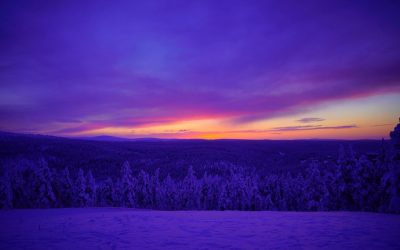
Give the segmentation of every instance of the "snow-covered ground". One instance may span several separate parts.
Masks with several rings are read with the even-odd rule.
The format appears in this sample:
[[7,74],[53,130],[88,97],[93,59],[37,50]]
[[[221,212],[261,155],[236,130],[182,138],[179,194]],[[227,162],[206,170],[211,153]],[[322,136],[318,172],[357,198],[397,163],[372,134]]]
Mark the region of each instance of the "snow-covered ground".
[[143,249],[147,250],[152,249],[320,249],[400,249],[400,215],[348,212],[266,212],[212,211],[157,211],[114,208],[94,208],[84,209],[74,209],[14,210],[0,211],[0,249]]

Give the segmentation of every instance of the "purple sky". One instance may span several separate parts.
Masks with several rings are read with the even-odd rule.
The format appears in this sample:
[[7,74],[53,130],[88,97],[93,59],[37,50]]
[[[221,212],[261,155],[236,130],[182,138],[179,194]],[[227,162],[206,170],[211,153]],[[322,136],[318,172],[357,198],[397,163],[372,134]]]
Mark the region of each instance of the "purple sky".
[[[196,128],[198,133],[208,128],[184,123],[192,121],[213,120],[220,132],[229,131],[235,126],[247,131],[246,124],[282,117],[292,117],[293,123],[272,127],[261,127],[260,130],[310,125],[318,128],[323,121],[329,121],[330,117],[303,117],[305,113],[322,104],[369,97],[400,93],[400,1],[286,1],[130,1],[115,3],[111,1],[35,1],[0,1],[0,130],[67,135],[87,134],[98,129],[130,136],[130,132],[142,128],[149,128],[150,133],[171,133],[162,128],[175,123],[176,133]],[[337,127],[356,127],[357,119],[350,121],[343,119],[339,124],[326,124],[326,128]],[[377,119],[375,125],[388,122]]]

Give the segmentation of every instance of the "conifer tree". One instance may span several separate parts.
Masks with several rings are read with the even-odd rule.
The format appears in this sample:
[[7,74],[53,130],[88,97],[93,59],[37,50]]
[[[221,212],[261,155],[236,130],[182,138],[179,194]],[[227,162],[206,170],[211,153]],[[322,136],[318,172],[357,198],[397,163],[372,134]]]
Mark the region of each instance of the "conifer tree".
[[137,205],[140,207],[148,207],[151,205],[152,201],[152,193],[151,182],[149,176],[145,171],[141,170],[137,179],[136,186],[136,194],[135,192]]
[[177,186],[175,182],[170,176],[171,175],[167,175],[162,184],[162,188],[160,189],[161,203],[161,208],[169,210],[175,210],[179,208],[180,208],[180,204],[178,204],[179,200],[178,202]]
[[74,185],[71,179],[70,174],[68,167],[66,167],[59,175],[55,180],[56,180],[55,186],[57,191],[56,194],[60,206],[63,207],[69,207],[73,206],[74,198]]
[[8,209],[13,208],[13,195],[10,176],[7,171],[6,173],[2,174],[4,175],[0,178],[0,208],[4,209]]
[[52,189],[51,183],[52,177],[47,162],[41,157],[38,162],[35,166],[33,170],[33,176],[34,176],[32,185],[33,185],[32,189],[33,193],[32,192],[31,200],[33,207],[42,208],[48,208],[54,206],[56,199]]
[[395,213],[400,213],[400,162],[398,161],[394,161],[390,164],[388,173],[386,178],[388,185],[387,193],[389,194],[388,206],[387,211]]
[[97,188],[97,195],[100,207],[101,206],[107,206],[105,207],[114,206],[119,206],[118,200],[116,197],[116,192],[115,188],[114,183],[110,177],[108,177],[103,184],[98,187],[100,188]]
[[160,174],[160,170],[161,169],[157,168],[153,176],[149,177],[151,178],[151,207],[155,208],[159,208],[160,206],[161,199],[160,195],[161,191]]
[[326,202],[328,193],[325,185],[324,178],[320,171],[316,162],[313,162],[307,170],[307,176],[305,184],[305,188],[304,193],[306,197],[307,205],[307,209],[312,210],[326,210]]
[[132,174],[132,171],[130,165],[128,161],[125,161],[121,169],[121,177],[119,186],[121,195],[121,200],[122,206],[129,207],[135,207],[136,205],[136,196],[135,191],[136,181]]
[[89,196],[86,191],[87,181],[85,177],[84,172],[82,169],[79,169],[76,181],[75,182],[74,206],[79,207],[87,207],[89,204]]
[[95,180],[91,171],[89,170],[86,178],[87,180],[86,191],[88,198],[88,206],[92,207],[96,205],[96,185]]
[[183,209],[197,209],[199,208],[200,200],[200,193],[198,181],[194,173],[193,167],[191,165],[188,169],[188,172],[182,183],[180,194],[181,204]]

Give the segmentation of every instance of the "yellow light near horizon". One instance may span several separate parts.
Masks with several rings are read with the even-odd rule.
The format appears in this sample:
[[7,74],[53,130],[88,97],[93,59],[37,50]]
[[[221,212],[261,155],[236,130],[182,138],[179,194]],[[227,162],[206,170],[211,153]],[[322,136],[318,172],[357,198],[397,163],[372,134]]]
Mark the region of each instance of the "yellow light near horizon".
[[[388,138],[389,132],[397,122],[397,118],[400,112],[400,94],[388,94],[386,95],[374,96],[356,99],[332,102],[319,105],[315,107],[312,111],[304,112],[300,114],[261,120],[245,123],[241,123],[233,122],[227,117],[203,119],[194,119],[182,120],[164,124],[156,124],[140,126],[124,127],[120,127],[112,126],[67,134],[75,136],[84,136],[107,135],[136,138],[136,137],[182,138],[187,139],[191,138],[214,139],[316,139],[373,139]],[[323,118],[326,120],[308,123],[302,123],[297,120],[306,117],[312,117]],[[309,125],[314,126],[318,125],[327,129],[301,130]],[[299,126],[300,130],[289,130],[285,130],[279,131],[278,127],[295,127]],[[327,127],[334,127],[347,126],[356,124],[357,128],[326,128]]]

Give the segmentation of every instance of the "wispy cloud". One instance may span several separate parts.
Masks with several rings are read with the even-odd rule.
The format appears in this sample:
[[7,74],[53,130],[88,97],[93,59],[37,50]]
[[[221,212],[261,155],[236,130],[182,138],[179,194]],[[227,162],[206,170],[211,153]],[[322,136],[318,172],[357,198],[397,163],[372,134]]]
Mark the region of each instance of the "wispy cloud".
[[307,123],[318,122],[326,120],[323,118],[307,117],[308,118],[302,118],[298,120],[296,121],[298,122],[303,123]]
[[390,126],[394,126],[394,124],[390,123],[386,124],[380,124],[370,126],[372,127],[377,127]]
[[358,128],[358,126],[353,124],[354,125],[350,125],[332,126],[314,125],[295,126],[277,127],[274,128],[268,131],[295,131],[314,130],[322,130],[339,129],[343,129]]
[[178,130],[169,129],[162,131],[165,133],[177,133],[175,134],[182,133],[188,133],[192,132],[191,130],[187,129],[180,129]]

